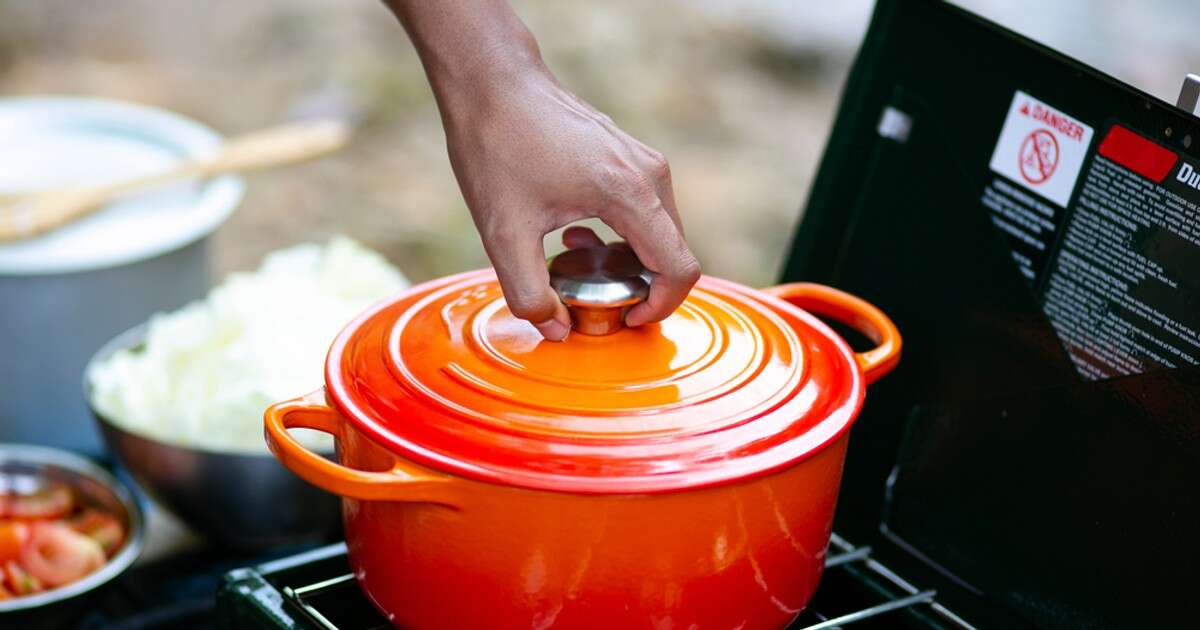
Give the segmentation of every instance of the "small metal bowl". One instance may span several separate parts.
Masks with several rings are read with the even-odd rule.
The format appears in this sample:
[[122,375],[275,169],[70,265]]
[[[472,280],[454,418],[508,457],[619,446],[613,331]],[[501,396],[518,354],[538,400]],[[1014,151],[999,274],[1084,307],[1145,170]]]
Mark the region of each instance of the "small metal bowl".
[[174,445],[128,431],[96,411],[87,380],[93,365],[107,359],[120,349],[140,347],[147,331],[143,324],[117,336],[96,353],[85,372],[84,393],[109,449],[148,495],[202,535],[219,544],[238,550],[251,551],[284,545],[336,539],[340,532],[340,499],[296,477],[266,451],[261,454],[232,453]]
[[52,628],[63,627],[77,620],[92,597],[106,584],[125,571],[141,553],[143,542],[143,514],[128,488],[99,466],[80,456],[48,447],[1,444],[0,449],[0,475],[11,482],[11,486],[23,491],[33,491],[49,483],[64,483],[73,488],[82,503],[100,508],[114,515],[125,526],[127,534],[123,548],[98,570],[75,582],[40,593],[0,601],[0,628]]

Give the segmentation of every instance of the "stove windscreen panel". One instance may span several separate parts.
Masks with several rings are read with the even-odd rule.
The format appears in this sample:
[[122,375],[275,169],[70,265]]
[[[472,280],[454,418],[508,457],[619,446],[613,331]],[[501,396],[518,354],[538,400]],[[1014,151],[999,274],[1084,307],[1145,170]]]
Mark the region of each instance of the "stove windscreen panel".
[[1200,158],[1200,119],[943,2],[882,1],[855,65],[783,279],[824,281],[865,296],[893,316],[905,337],[905,355],[897,372],[874,385],[851,438],[838,527],[868,529],[985,604],[1013,611],[1033,627],[1140,627],[1178,623],[1188,612],[1200,557]]

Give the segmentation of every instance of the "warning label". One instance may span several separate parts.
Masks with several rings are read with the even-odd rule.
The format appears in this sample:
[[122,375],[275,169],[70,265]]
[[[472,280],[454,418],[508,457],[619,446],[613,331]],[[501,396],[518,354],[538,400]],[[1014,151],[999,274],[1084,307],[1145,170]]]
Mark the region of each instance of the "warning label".
[[1062,207],[1066,207],[1082,168],[1094,129],[1021,91],[1017,91],[1011,104],[990,163],[990,168],[995,172]]
[[1120,126],[1112,126],[1086,171],[1084,184],[1066,229],[1056,261],[1049,267],[1043,301],[1046,312],[1081,375],[1093,379],[1141,373],[1150,369],[1200,365],[1200,283],[1188,272],[1200,266],[1200,194],[1185,186],[1190,165],[1174,152]]
[[[1081,376],[1093,380],[1166,368],[1200,365],[1200,279],[1188,271],[1200,268],[1200,164],[1119,124],[1110,126],[1095,151],[1089,154],[1083,148],[1064,190],[1067,197],[1080,176],[1083,180],[1077,197],[1067,207],[1057,208],[1039,199],[1058,200],[1037,189],[1038,181],[1053,182],[1068,168],[1065,138],[1090,138],[1092,130],[1035,101],[1028,101],[1032,118],[1049,124],[1047,135],[1034,128],[1009,156],[1000,156],[1003,137],[991,164],[1001,175],[985,188],[982,203],[991,211],[993,223],[1007,235],[1014,260],[1037,293],[1048,318]],[[1022,117],[1027,97],[1019,92],[1012,110]],[[1005,173],[995,166],[1011,156],[1016,163]],[[1011,110],[1004,133],[1013,123]]]

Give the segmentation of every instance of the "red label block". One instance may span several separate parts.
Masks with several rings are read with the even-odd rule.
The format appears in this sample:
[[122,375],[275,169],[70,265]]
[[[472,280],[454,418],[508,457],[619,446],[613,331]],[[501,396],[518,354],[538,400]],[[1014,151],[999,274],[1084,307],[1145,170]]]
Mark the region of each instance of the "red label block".
[[1099,148],[1100,155],[1119,164],[1136,173],[1157,183],[1162,183],[1178,161],[1177,154],[1123,127],[1114,125],[1102,142]]

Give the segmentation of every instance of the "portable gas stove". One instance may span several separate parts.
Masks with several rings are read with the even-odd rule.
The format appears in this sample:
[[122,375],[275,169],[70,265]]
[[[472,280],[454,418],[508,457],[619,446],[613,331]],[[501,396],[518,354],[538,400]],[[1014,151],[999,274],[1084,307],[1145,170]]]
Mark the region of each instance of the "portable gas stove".
[[[292,557],[229,573],[225,576],[218,597],[218,627],[236,630],[275,627],[297,630],[376,630],[391,627],[384,618],[372,607],[358,587],[348,565],[345,545],[335,544]],[[856,547],[835,534],[832,538],[825,576],[814,600],[790,630],[813,630],[835,628],[854,623],[856,628],[973,628],[937,601],[935,591],[920,589],[873,558],[869,547]]]
[[[890,314],[905,336],[905,357],[896,371],[876,385],[852,432],[825,578],[797,628],[1131,628],[1195,626],[1195,588],[1200,582],[1200,208],[1200,78],[1189,76],[1177,106],[1173,107],[946,2],[880,0],[851,75],[782,280],[813,280],[859,294]],[[385,625],[350,575],[344,546],[336,545],[228,573],[221,585],[215,617],[222,628],[361,629]]]

